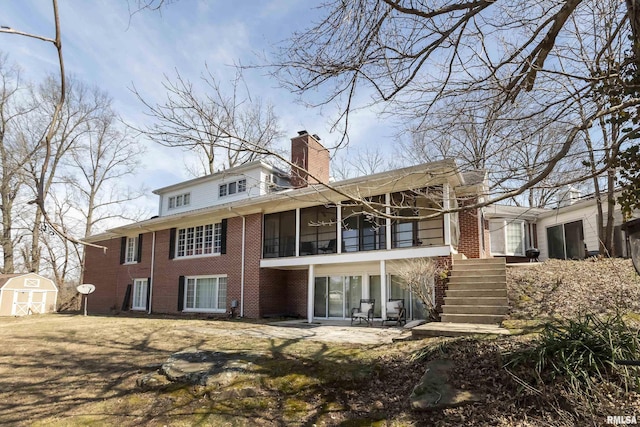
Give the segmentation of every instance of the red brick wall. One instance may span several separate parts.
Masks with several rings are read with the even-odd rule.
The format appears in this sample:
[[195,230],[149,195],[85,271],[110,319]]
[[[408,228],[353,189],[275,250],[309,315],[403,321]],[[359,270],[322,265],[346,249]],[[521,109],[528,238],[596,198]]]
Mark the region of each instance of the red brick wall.
[[288,304],[287,308],[289,313],[306,319],[307,313],[308,285],[308,269],[303,270],[292,270],[287,272],[287,290]]
[[[233,300],[241,300],[242,217],[228,218],[227,235],[227,253],[215,256],[181,259],[169,259],[169,229],[156,232],[155,272],[152,287],[152,312],[178,314],[178,281],[180,276],[227,274],[227,310]],[[262,244],[262,214],[246,216],[246,232],[244,294],[244,317],[255,318],[272,315],[287,315],[306,316],[307,298],[307,269],[291,271],[260,268]],[[89,300],[90,311],[94,313],[120,312],[127,286],[133,283],[133,279],[151,277],[151,267],[152,233],[144,233],[143,238],[142,261],[136,264],[120,265],[120,237],[97,243],[108,248],[105,254],[102,249],[87,247],[85,282],[96,284],[96,290]],[[240,314],[239,308],[235,313]]]
[[[242,217],[233,217],[228,219],[227,234],[227,254],[183,259],[177,258],[169,259],[169,229],[156,232],[155,268],[152,286],[152,311],[156,313],[178,313],[178,282],[180,276],[215,274],[227,274],[227,309],[233,299],[241,300],[241,260],[242,238]],[[119,265],[120,247],[120,237],[97,243],[108,247],[106,253],[96,248],[87,248],[87,270],[85,274],[85,282],[96,284],[96,290],[90,299],[92,311],[102,313],[120,311],[127,285],[133,283],[133,279],[151,277],[151,257],[152,233],[145,233],[143,239],[142,262],[135,264]],[[259,263],[261,246],[261,237],[255,238],[251,236],[261,236],[261,215],[257,214],[247,218],[247,245],[246,250],[245,301],[254,301],[245,308],[245,316],[256,317],[260,316],[258,291],[260,283]]]
[[[436,309],[438,312],[442,312],[442,308],[441,308],[444,303],[445,292],[448,287],[448,278],[443,279],[439,277],[435,277],[435,299]],[[438,257],[436,260],[439,266],[445,269],[449,272],[452,267],[452,260],[450,255],[445,257]]]
[[[330,164],[329,152],[317,139],[307,133],[296,137],[291,140],[291,162],[299,166],[299,168],[295,167],[292,168],[292,185],[295,187],[302,187],[320,182],[329,182],[329,162]],[[310,178],[309,175],[316,177],[318,179]]]
[[[482,251],[480,237],[480,231],[479,214],[478,209],[467,209],[460,211],[459,216],[460,238],[459,241],[458,252],[463,254],[469,258],[478,258],[482,257]],[[460,206],[467,206],[476,202],[475,198],[460,201]]]

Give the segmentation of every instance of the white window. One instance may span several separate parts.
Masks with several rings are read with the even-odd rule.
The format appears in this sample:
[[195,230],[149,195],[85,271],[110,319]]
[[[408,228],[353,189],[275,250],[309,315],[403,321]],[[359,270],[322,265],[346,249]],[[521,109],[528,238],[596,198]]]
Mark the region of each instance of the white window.
[[185,292],[184,307],[185,311],[212,312],[226,312],[227,284],[227,276],[207,276],[205,277],[185,277]]
[[223,184],[219,184],[219,197],[223,197],[234,194],[239,193],[246,192],[246,179],[241,179],[241,180],[230,182]]
[[133,294],[132,303],[131,310],[147,310],[148,283],[148,279],[134,279],[132,294]]
[[489,222],[490,240],[490,250],[492,255],[500,255],[523,256],[525,255],[526,238],[524,225],[524,221],[516,220],[493,220]]
[[190,203],[190,193],[184,193],[186,194],[182,194],[175,196],[173,196],[169,197],[168,202],[168,208],[171,209],[189,205]]
[[221,238],[222,228],[220,223],[181,229],[177,230],[176,257],[185,257],[203,255],[219,254],[221,251]]
[[137,255],[138,237],[127,237],[126,246],[125,259],[125,263],[137,263]]

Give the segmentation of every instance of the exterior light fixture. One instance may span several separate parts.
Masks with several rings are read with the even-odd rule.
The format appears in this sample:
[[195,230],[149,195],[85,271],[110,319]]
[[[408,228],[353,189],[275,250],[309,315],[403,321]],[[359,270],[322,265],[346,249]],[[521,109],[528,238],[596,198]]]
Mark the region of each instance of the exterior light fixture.
[[640,218],[625,222],[622,226],[622,228],[625,232],[628,238],[629,245],[630,251],[630,255],[634,266],[637,273],[640,274]]

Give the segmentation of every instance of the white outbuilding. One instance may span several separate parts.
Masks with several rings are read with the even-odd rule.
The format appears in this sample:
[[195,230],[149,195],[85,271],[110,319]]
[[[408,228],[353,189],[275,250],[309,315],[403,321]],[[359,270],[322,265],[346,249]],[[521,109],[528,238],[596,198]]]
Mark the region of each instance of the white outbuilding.
[[0,316],[17,316],[55,312],[57,303],[58,289],[53,281],[37,274],[33,273],[25,274],[0,274]]

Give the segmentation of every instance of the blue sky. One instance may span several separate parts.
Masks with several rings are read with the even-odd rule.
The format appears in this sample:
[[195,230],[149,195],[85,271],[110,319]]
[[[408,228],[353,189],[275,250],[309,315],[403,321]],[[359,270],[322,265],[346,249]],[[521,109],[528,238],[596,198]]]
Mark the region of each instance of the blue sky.
[[[258,62],[256,53],[273,51],[275,45],[285,39],[295,30],[301,30],[310,25],[319,13],[315,2],[292,0],[210,0],[181,0],[167,4],[161,12],[145,11],[130,16],[129,7],[135,7],[135,0],[59,0],[64,55],[66,70],[86,83],[97,85],[113,98],[115,110],[128,122],[139,123],[143,118],[141,105],[129,89],[134,85],[148,100],[162,99],[164,92],[161,85],[163,75],[174,76],[177,69],[183,77],[196,82],[204,69],[206,63],[220,81],[229,80],[235,73],[230,65],[237,63],[249,64]],[[319,134],[328,147],[337,141],[340,135],[330,133],[328,112],[305,108],[294,102],[295,98],[266,75],[265,69],[245,72],[248,86],[257,91],[263,99],[274,104],[286,134],[282,146],[288,146],[288,139],[302,129]],[[0,34],[0,51],[9,55],[9,59],[22,67],[25,78],[34,81],[58,70],[54,46],[44,42],[8,34]],[[9,26],[17,30],[53,37],[54,29],[51,1],[43,0],[3,0],[0,4],[0,25]],[[145,168],[139,179],[150,189],[172,184],[190,177],[176,159],[187,154],[146,143]],[[362,111],[352,118],[351,146],[381,144],[391,139],[391,131],[382,126],[373,111]]]

